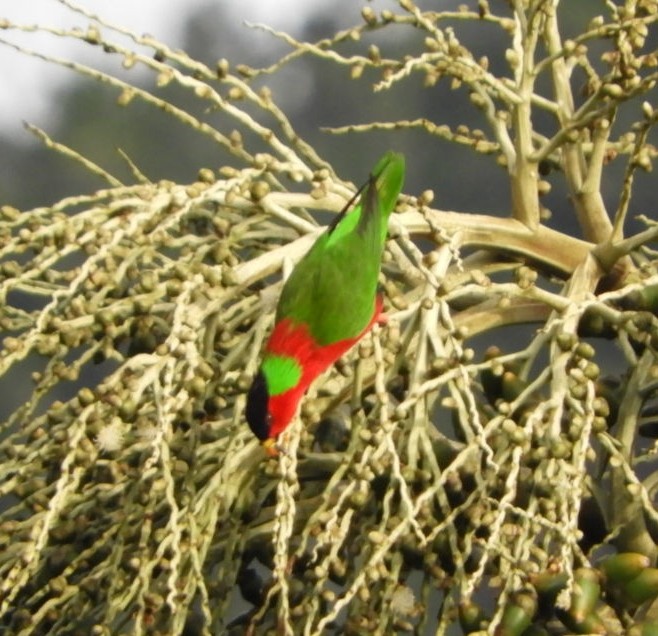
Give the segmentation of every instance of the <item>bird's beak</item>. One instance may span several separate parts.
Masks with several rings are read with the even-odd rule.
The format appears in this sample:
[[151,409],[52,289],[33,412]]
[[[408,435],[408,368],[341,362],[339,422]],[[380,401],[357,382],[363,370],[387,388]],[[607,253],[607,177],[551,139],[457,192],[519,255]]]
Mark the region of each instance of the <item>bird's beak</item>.
[[276,443],[276,438],[269,438],[262,442],[262,445],[267,455],[272,458],[276,458],[279,454],[279,449]]

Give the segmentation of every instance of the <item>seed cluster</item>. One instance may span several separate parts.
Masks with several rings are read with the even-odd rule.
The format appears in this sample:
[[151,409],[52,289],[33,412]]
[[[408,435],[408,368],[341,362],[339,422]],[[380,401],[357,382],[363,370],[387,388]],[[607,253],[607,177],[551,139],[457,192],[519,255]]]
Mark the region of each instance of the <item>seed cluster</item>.
[[[650,171],[657,151],[649,142],[658,115],[650,102],[657,57],[646,47],[658,17],[658,3],[648,0],[611,3],[574,38],[562,40],[556,1],[526,0],[493,11],[486,0],[450,11],[423,11],[411,0],[401,0],[399,12],[364,7],[362,24],[315,44],[267,29],[293,49],[271,68],[256,69],[219,60],[213,68],[157,41],[111,25],[67,0],[59,1],[91,22],[87,31],[0,22],[1,29],[76,39],[154,74],[153,91],[75,62],[51,60],[117,89],[120,107],[140,99],[213,140],[229,159],[220,167],[201,167],[194,183],[150,182],[133,166],[136,185],[128,186],[32,126],[41,141],[108,181],[108,188],[32,210],[0,207],[0,420],[0,626],[10,634],[428,633],[530,633],[645,633],[657,627],[644,610],[658,595],[655,492],[658,366],[657,222],[642,217],[643,230],[627,238],[625,228],[639,171]],[[441,211],[433,190],[402,198],[391,220],[381,279],[387,319],[311,388],[277,458],[267,458],[244,422],[244,399],[272,322],[281,276],[319,234],[314,212],[339,211],[354,192],[296,133],[267,88],[254,88],[257,81],[305,54],[346,66],[354,80],[378,73],[376,90],[387,90],[419,73],[429,91],[445,79],[484,115],[487,131],[422,118],[350,126],[333,132],[416,129],[494,157],[510,184],[510,218]],[[549,228],[543,202],[560,183],[567,188],[583,239]],[[497,60],[473,54],[459,33],[462,25],[496,30],[509,45]],[[162,91],[173,82],[230,123],[225,130],[169,101]],[[365,41],[381,29],[414,31],[420,48],[414,55],[390,56],[387,43]],[[601,195],[604,166],[624,161],[618,204],[609,215]],[[639,106],[630,125],[615,129],[615,113],[626,103]],[[539,130],[533,125],[538,111],[554,123]],[[586,80],[578,97],[574,77]]]

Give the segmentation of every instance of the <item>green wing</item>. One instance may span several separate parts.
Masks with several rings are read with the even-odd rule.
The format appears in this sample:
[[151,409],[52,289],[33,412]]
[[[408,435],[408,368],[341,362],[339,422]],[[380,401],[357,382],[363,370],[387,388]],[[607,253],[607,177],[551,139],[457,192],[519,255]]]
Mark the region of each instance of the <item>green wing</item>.
[[338,221],[322,234],[294,269],[284,286],[277,309],[276,321],[287,318],[308,326],[311,335],[318,344],[323,345],[358,336],[369,323],[373,314],[378,278],[387,229],[388,219],[403,185],[405,169],[404,156],[389,151],[378,162],[357,204],[351,212],[342,214]]

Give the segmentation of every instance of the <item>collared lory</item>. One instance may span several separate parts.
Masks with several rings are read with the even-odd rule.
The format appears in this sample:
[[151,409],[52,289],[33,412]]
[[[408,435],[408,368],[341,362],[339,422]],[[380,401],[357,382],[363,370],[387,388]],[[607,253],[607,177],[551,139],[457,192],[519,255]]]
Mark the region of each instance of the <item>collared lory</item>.
[[265,347],[261,365],[248,394],[246,408],[246,418],[253,433],[261,440],[275,440],[291,421],[305,392],[313,381],[357,342],[379,318],[382,310],[382,299],[376,293],[389,216],[394,207],[404,181],[405,161],[402,155],[388,151],[377,163],[352,210],[347,206],[298,263],[285,283],[277,306],[274,329]]

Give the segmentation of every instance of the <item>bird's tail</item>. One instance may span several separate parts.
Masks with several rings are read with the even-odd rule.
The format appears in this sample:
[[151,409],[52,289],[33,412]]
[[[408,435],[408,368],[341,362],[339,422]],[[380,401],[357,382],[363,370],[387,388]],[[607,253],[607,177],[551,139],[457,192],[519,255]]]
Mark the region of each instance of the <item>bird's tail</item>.
[[371,179],[363,196],[364,206],[364,211],[371,206],[372,210],[378,210],[381,216],[381,243],[385,241],[389,217],[395,205],[404,183],[405,173],[405,159],[403,154],[387,151],[380,159],[375,166],[371,174]]

